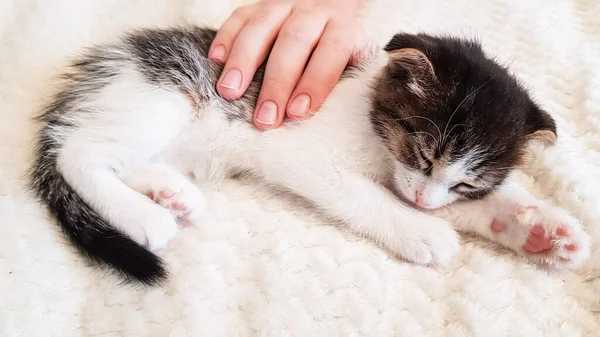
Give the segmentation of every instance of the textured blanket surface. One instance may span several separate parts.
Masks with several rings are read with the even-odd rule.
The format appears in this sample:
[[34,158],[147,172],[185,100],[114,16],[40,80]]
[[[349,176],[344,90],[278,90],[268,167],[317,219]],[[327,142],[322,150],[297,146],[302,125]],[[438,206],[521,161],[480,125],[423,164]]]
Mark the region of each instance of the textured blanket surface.
[[461,253],[447,266],[428,268],[394,260],[374,245],[327,224],[302,205],[248,181],[231,181],[205,190],[211,211],[191,228],[184,230],[162,253],[173,276],[163,289],[144,289],[121,285],[118,279],[89,267],[70,247],[44,209],[26,192],[24,174],[31,156],[31,143],[38,126],[30,120],[52,89],[51,79],[65,66],[69,56],[88,45],[109,39],[125,29],[195,23],[217,27],[234,8],[248,1],[202,0],[0,0],[0,336],[473,336],[599,336],[600,327],[600,139],[600,2],[595,0],[419,0],[369,1],[362,18],[369,37],[382,45],[398,30],[437,32],[479,37],[487,51],[509,66],[533,92],[536,99],[558,120],[560,144],[535,156],[522,175],[522,182],[535,194],[570,210],[585,226],[594,239],[591,261],[577,272],[549,272],[492,243],[464,234]]

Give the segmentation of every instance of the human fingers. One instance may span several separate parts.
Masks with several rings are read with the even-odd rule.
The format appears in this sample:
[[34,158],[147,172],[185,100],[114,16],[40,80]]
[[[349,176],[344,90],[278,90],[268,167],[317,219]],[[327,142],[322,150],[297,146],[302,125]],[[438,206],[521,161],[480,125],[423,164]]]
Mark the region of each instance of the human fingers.
[[251,16],[241,30],[236,38],[230,51],[221,76],[217,83],[217,90],[222,97],[226,99],[236,99],[242,96],[247,89],[258,68],[264,61],[270,50],[281,27],[290,14],[292,8],[290,4],[286,2],[269,2],[268,5],[260,6]]
[[293,93],[290,101],[287,107],[287,116],[292,119],[301,119],[312,116],[318,109],[337,83],[341,75],[348,63],[353,51],[355,30],[354,26],[333,21],[329,21],[321,38],[311,57],[307,67]]
[[208,55],[210,59],[216,62],[223,63],[227,62],[228,53],[231,49],[240,32],[251,16],[256,11],[257,5],[238,7],[221,26],[218,30],[214,40],[211,44]]
[[254,116],[255,124],[262,130],[280,126],[283,120],[290,95],[301,77],[310,56],[320,39],[328,19],[321,11],[296,9],[282,27],[271,52],[267,63],[265,73]]

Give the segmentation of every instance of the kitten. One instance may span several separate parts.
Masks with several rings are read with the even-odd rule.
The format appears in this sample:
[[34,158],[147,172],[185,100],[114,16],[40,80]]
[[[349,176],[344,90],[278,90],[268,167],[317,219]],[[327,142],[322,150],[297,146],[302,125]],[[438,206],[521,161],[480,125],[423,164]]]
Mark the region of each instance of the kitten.
[[[454,38],[404,34],[397,34],[383,50],[378,50],[355,67],[350,67],[318,113],[310,119],[265,132],[258,131],[252,124],[252,113],[265,70],[261,67],[243,98],[232,102],[220,98],[214,89],[222,67],[206,59],[215,30],[193,27],[161,30],[143,30],[128,34],[116,43],[94,47],[72,64],[71,71],[64,76],[65,84],[39,119],[43,122],[31,175],[31,187],[47,206],[75,246],[93,260],[113,267],[127,278],[154,285],[168,275],[162,261],[154,254],[178,233],[178,222],[191,220],[201,214],[206,204],[196,184],[223,179],[238,172],[248,172],[310,200],[327,215],[344,223],[352,232],[370,239],[394,255],[419,264],[447,263],[459,250],[458,234],[444,218],[451,220],[458,229],[479,233],[537,261],[561,267],[577,267],[589,257],[589,241],[580,224],[564,211],[533,198],[524,191],[516,198],[517,185],[505,183],[511,172],[521,161],[528,141],[543,140],[552,143],[557,138],[554,120],[537,106],[507,70],[486,57],[478,43]],[[385,181],[394,181],[390,189],[383,187]]]

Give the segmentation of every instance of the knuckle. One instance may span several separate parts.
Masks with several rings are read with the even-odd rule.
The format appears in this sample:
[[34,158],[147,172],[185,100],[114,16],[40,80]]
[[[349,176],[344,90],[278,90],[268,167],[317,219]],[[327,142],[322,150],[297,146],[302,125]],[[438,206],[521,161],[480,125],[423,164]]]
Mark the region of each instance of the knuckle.
[[326,19],[322,14],[317,14],[311,10],[304,9],[300,10],[295,10],[290,18],[282,28],[279,33],[280,38],[295,42],[299,42],[306,45],[312,45],[321,37],[325,25]]
[[247,22],[247,26],[252,27],[258,27],[267,25],[271,22],[272,22],[274,17],[276,17],[276,12],[272,11],[271,10],[267,8],[266,10],[262,9],[257,10],[248,20]]
[[241,18],[247,18],[254,10],[253,6],[252,5],[248,5],[246,6],[242,6],[235,9],[232,13],[230,17]]
[[289,92],[292,85],[286,81],[278,77],[273,76],[265,75],[262,86],[266,93],[270,95],[273,93],[280,93],[276,96],[283,96],[284,94]]
[[286,0],[285,1],[279,0],[271,0],[267,1],[264,1],[260,2],[261,9],[264,11],[283,11],[290,8],[292,5],[292,1]]
[[288,16],[291,10],[291,4],[287,1],[266,1],[255,4],[250,13],[247,17],[245,26],[250,29],[255,30],[272,26],[277,22]]
[[265,25],[267,19],[268,19],[269,15],[267,12],[259,11],[249,18],[246,24],[246,27],[253,28],[259,27]]
[[265,1],[259,3],[259,8],[256,12],[255,17],[265,19],[273,16],[275,17],[285,15],[285,13],[289,13],[291,9],[291,4],[287,1]]
[[338,36],[329,36],[328,38],[321,40],[320,44],[321,44],[328,48],[341,53],[347,54],[351,53],[353,48],[351,43],[345,38]]
[[334,23],[328,27],[327,31],[324,35],[319,44],[327,47],[336,51],[347,53],[351,53],[353,49],[354,45],[354,38],[352,32],[353,30],[348,27],[344,28],[344,25],[340,25]]
[[282,90],[288,87],[287,82],[279,78],[271,76],[265,76],[263,86],[265,86],[271,89],[278,90]]
[[317,7],[312,6],[314,7],[303,7],[295,8],[293,12],[294,12],[294,16],[305,19],[324,19],[328,17],[328,16],[324,11]]
[[310,45],[314,43],[316,39],[315,34],[311,32],[309,28],[298,29],[292,26],[284,26],[280,32],[279,36],[283,39],[293,42],[298,42],[304,45]]
[[314,80],[307,80],[303,92],[306,92],[313,99],[314,103],[322,102],[328,95],[330,91],[327,84],[315,78]]

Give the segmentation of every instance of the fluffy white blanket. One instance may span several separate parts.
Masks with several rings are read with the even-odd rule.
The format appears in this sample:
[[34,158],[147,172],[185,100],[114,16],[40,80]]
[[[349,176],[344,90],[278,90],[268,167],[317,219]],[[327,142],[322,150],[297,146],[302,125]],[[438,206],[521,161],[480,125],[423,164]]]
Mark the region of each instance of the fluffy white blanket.
[[293,202],[250,182],[231,181],[207,191],[211,212],[193,227],[182,232],[163,253],[173,275],[164,289],[149,290],[117,285],[117,279],[92,269],[70,247],[42,208],[26,193],[24,176],[31,153],[32,138],[37,127],[30,119],[52,88],[49,81],[67,62],[67,57],[87,45],[107,39],[126,28],[169,25],[190,22],[218,26],[234,8],[247,1],[183,0],[44,0],[0,1],[0,336],[533,336],[599,336],[600,326],[600,171],[600,2],[593,0],[487,0],[408,0],[370,1],[363,16],[369,36],[382,44],[396,31],[447,32],[481,38],[486,49],[508,65],[532,89],[535,96],[559,123],[559,145],[535,157],[522,179],[534,192],[568,209],[584,223],[594,242],[591,262],[579,272],[546,272],[496,245],[464,235],[461,253],[447,267],[427,268],[392,260],[376,246],[328,225]]

